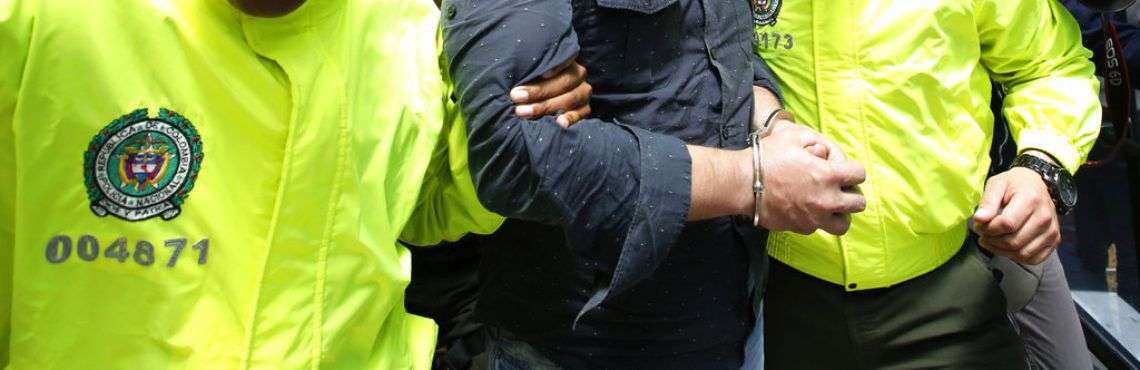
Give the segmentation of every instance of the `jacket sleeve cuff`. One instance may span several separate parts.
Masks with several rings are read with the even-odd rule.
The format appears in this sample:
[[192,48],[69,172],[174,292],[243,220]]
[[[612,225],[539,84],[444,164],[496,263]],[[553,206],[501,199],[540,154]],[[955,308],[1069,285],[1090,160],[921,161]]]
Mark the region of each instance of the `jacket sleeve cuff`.
[[1075,174],[1077,170],[1083,162],[1084,158],[1077,149],[1075,145],[1069,140],[1062,136],[1052,132],[1036,129],[1023,129],[1019,134],[1016,141],[1018,144],[1018,154],[1022,154],[1028,150],[1038,150],[1044,152],[1049,155],[1055,160],[1071,174]]

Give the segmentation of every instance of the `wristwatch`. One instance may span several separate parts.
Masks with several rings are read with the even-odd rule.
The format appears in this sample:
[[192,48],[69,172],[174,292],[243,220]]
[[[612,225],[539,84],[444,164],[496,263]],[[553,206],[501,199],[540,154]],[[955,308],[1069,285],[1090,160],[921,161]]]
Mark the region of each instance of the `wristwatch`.
[[1038,157],[1032,155],[1022,154],[1017,157],[1010,167],[1024,167],[1039,173],[1046,184],[1051,197],[1056,207],[1058,216],[1066,215],[1073,209],[1077,201],[1077,191],[1072,176],[1063,168]]

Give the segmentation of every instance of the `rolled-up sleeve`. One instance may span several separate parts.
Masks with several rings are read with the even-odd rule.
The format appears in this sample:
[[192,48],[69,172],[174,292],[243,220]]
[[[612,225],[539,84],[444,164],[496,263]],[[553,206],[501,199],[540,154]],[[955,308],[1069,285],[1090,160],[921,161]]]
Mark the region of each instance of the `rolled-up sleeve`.
[[[759,49],[755,44],[752,48],[755,52],[749,54],[753,68],[753,85],[756,87],[762,87],[772,92],[780,102],[783,102],[783,96],[771,69],[759,54]],[[754,36],[754,43],[756,42]]]
[[596,274],[597,290],[578,316],[650,275],[664,258],[683,227],[690,205],[691,163],[685,144],[677,138],[614,122],[588,119],[562,130],[550,116],[534,120],[516,118],[508,94],[511,87],[540,78],[541,74],[576,56],[579,46],[571,24],[570,1],[457,0],[444,4],[444,44],[449,63],[448,71],[456,83],[457,98],[467,119],[470,166],[480,201],[489,209],[508,217],[562,226],[569,246]]
[[1080,29],[1068,11],[1055,1],[1028,1],[978,0],[975,16],[980,38],[982,63],[991,72],[991,76],[1006,88],[1007,93],[1003,109],[1020,152],[1031,149],[1040,150],[1049,154],[1073,174],[1083,162],[1099,132],[1101,112],[1098,96],[1099,84],[1094,75],[1094,65],[1088,60],[1092,53],[1082,46]]

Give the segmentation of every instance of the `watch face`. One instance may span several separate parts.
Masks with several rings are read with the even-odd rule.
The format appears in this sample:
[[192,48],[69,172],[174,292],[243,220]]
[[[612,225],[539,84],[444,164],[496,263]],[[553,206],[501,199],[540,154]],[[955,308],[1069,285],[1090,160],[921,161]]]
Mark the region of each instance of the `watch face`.
[[1062,170],[1057,176],[1057,188],[1058,196],[1063,203],[1064,208],[1070,208],[1076,205],[1077,199],[1077,190],[1072,177]]

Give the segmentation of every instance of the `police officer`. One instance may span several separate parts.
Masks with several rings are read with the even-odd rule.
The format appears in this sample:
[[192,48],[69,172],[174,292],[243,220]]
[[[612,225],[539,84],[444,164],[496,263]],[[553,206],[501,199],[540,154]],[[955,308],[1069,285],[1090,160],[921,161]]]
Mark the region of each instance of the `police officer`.
[[[1025,350],[1006,317],[1004,297],[974,244],[966,241],[968,222],[972,220],[982,248],[1019,262],[1038,265],[1053,253],[1059,241],[1058,215],[1072,209],[1074,190],[1070,176],[1083,161],[1096,135],[1100,113],[1089,52],[1080,46],[1078,25],[1056,1],[914,2],[871,0],[848,2],[769,1],[757,18],[758,49],[779,78],[789,106],[803,121],[839,143],[850,157],[867,164],[869,182],[861,186],[869,204],[866,212],[853,216],[849,234],[838,237],[818,233],[808,236],[777,233],[769,238],[769,252],[774,258],[765,299],[767,362],[772,368],[1025,368]],[[1014,166],[987,180],[988,153],[993,117],[988,107],[992,78],[1009,92],[1003,108],[1019,146]]]
[[265,368],[388,369],[427,368],[435,332],[430,322],[405,313],[402,304],[409,255],[396,239],[420,246],[457,238],[468,231],[491,232],[502,219],[479,206],[466,167],[465,131],[449,100],[449,84],[440,73],[437,43],[438,10],[431,2],[398,0],[268,1],[177,0],[158,2],[89,1],[66,4],[36,0],[0,0],[0,243],[4,298],[0,318],[0,361],[14,369],[92,368],[189,369]]

